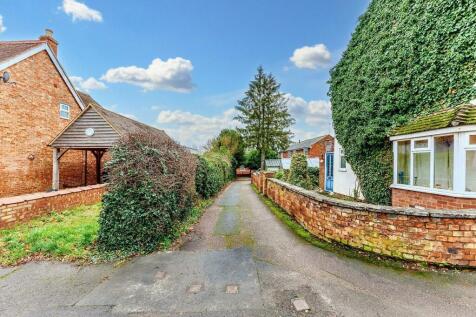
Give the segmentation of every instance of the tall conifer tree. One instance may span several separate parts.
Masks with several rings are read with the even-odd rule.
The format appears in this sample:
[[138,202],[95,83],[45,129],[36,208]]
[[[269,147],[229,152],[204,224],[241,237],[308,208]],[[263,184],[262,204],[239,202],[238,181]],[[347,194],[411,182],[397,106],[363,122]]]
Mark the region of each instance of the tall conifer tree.
[[264,164],[266,152],[270,150],[280,151],[289,145],[291,135],[290,126],[294,124],[295,120],[290,116],[287,106],[287,100],[279,90],[281,86],[271,74],[266,74],[261,66],[257,70],[254,80],[251,81],[243,99],[239,100],[236,108],[238,115],[234,118],[245,126],[238,129],[242,136],[247,146],[257,149],[260,153],[261,169],[264,169]]

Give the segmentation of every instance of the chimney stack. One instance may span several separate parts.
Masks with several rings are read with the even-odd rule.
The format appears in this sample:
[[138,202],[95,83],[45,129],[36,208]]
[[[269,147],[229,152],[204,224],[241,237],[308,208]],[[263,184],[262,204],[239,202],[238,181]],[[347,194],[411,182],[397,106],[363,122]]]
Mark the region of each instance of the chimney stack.
[[45,34],[39,37],[39,40],[47,42],[50,48],[57,57],[58,46],[58,42],[53,38],[53,31],[50,29],[46,29],[45,32]]

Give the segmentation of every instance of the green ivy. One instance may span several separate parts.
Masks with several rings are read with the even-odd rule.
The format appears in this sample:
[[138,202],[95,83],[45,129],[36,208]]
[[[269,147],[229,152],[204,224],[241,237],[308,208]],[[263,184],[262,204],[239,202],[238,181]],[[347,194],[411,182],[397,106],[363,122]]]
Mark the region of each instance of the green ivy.
[[370,203],[390,204],[390,193],[389,186],[392,180],[392,161],[391,144],[388,139],[389,130],[419,115],[431,113],[443,108],[455,106],[473,99],[475,95],[476,69],[476,1],[460,0],[373,0],[366,13],[362,16],[349,44],[341,59],[331,72],[330,87],[329,93],[333,107],[332,114],[337,138],[346,151],[346,157],[359,178],[363,194]]

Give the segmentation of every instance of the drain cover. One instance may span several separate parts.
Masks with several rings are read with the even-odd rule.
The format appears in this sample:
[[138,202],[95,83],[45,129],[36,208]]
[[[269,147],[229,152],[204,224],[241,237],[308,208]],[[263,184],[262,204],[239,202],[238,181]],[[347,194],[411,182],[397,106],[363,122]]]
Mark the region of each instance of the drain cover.
[[304,299],[300,298],[296,298],[292,300],[292,304],[293,304],[296,311],[299,312],[309,310],[310,308],[306,301]]

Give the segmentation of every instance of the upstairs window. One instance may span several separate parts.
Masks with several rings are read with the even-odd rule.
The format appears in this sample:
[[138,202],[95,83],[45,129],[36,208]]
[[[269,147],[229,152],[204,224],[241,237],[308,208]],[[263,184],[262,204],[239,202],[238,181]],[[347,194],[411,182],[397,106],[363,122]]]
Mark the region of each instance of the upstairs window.
[[70,119],[70,106],[65,104],[60,104],[60,110],[59,108],[60,114],[60,118],[65,119]]
[[340,161],[339,166],[340,170],[345,171],[346,169],[346,163],[347,165],[345,153],[344,149],[341,148],[340,151]]

